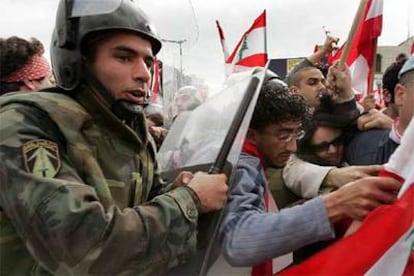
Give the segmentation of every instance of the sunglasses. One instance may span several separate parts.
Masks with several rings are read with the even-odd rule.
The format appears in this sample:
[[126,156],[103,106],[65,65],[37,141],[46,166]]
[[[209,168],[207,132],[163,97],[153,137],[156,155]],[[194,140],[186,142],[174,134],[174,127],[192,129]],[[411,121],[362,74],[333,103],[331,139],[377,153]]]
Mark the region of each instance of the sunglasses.
[[324,152],[328,151],[331,145],[338,147],[344,144],[345,137],[346,136],[342,134],[333,140],[329,142],[323,142],[319,144],[315,144],[310,146],[311,150],[315,152]]

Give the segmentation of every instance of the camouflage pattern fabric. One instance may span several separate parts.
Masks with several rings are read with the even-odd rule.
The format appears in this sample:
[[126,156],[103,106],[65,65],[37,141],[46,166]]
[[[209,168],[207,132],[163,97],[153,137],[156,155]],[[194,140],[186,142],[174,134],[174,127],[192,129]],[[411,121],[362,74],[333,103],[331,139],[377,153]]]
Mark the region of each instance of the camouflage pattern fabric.
[[159,274],[186,261],[195,251],[198,212],[194,195],[185,188],[177,188],[163,194],[157,193],[164,188],[157,180],[154,165],[155,151],[148,134],[136,130],[145,128],[145,121],[140,117],[140,127],[134,130],[121,123],[103,104],[90,89],[84,87],[75,92],[76,100],[63,94],[50,92],[18,93],[0,97],[0,155],[3,167],[0,178],[0,275],[43,275],[47,274],[68,275],[121,275]]

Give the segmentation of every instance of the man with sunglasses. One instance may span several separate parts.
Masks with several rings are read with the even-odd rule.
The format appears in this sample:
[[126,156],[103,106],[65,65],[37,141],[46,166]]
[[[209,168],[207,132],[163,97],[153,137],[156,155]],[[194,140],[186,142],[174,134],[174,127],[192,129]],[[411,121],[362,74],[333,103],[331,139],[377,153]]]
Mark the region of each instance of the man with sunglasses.
[[[389,178],[372,177],[350,183],[332,193],[314,198],[301,205],[278,212],[269,189],[264,169],[271,167],[283,167],[289,158],[297,149],[296,141],[305,135],[301,125],[308,113],[308,109],[302,96],[289,93],[286,84],[274,76],[265,81],[259,96],[237,167],[235,178],[236,184],[231,187],[224,217],[219,232],[218,241],[222,248],[222,253],[225,259],[233,266],[246,267],[244,273],[250,272],[254,275],[272,275],[275,271],[284,268],[273,264],[272,259],[312,243],[319,241],[332,239],[336,236],[332,229],[332,224],[346,217],[350,217],[354,219],[362,219],[373,209],[381,204],[394,202],[395,197],[393,192],[400,188],[399,182]],[[368,204],[358,204],[362,201]]]

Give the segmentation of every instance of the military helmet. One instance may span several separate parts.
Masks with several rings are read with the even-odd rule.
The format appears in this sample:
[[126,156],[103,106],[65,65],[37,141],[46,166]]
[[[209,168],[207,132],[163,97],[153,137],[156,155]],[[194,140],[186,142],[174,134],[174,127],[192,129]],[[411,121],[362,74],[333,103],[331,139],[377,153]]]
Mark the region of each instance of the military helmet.
[[58,7],[55,27],[52,38],[51,49],[51,59],[56,80],[57,85],[66,90],[72,90],[78,85],[83,74],[82,69],[82,61],[81,48],[84,41],[85,37],[93,33],[121,30],[134,33],[149,40],[154,56],[158,53],[161,48],[161,42],[146,14],[131,0],[61,0]]

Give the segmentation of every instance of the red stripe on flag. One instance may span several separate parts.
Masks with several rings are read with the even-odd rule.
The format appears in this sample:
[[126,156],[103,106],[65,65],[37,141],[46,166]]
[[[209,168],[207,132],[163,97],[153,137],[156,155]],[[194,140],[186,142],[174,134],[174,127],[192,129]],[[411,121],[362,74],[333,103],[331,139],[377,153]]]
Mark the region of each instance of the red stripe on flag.
[[267,59],[267,54],[263,53],[261,54],[257,54],[249,56],[241,60],[237,63],[237,65],[249,67],[261,66],[262,67],[266,65]]
[[281,276],[313,274],[324,275],[361,275],[367,272],[384,254],[391,247],[412,227],[414,220],[414,182],[409,189],[393,205],[383,205],[372,212],[363,222],[360,228],[357,232],[338,241],[329,247],[317,254],[313,256],[301,264],[294,266],[276,275]]
[[150,103],[155,103],[158,95],[160,91],[160,71],[159,62],[157,58],[155,58],[154,63],[154,69],[152,83],[151,88],[151,92]]

